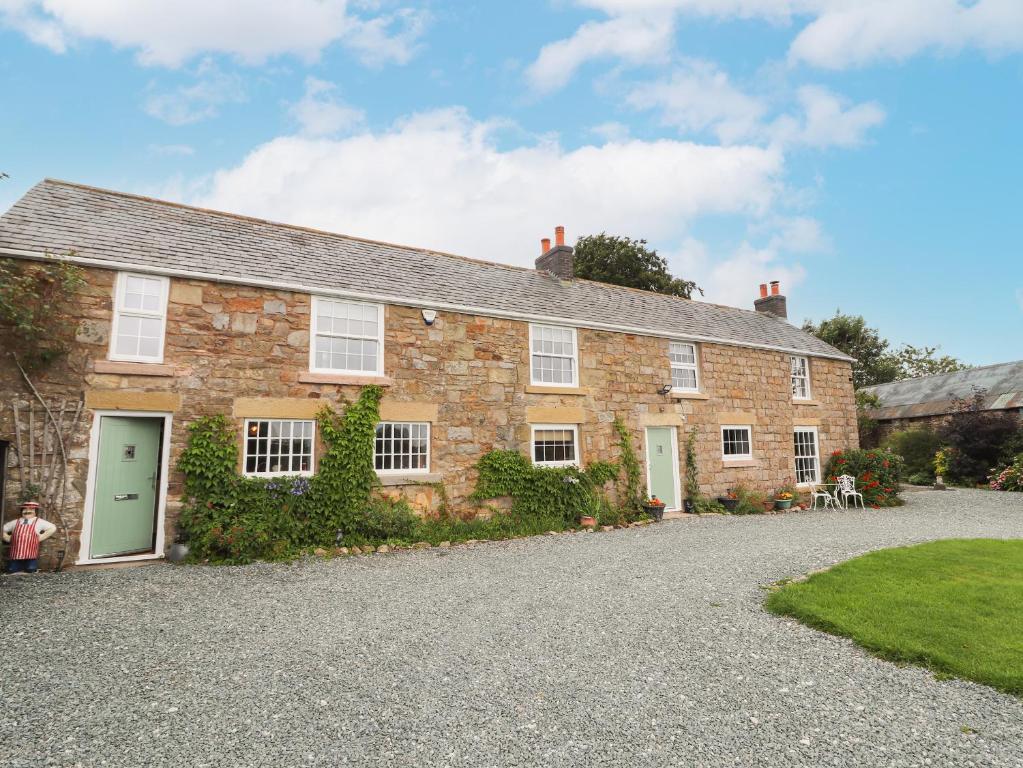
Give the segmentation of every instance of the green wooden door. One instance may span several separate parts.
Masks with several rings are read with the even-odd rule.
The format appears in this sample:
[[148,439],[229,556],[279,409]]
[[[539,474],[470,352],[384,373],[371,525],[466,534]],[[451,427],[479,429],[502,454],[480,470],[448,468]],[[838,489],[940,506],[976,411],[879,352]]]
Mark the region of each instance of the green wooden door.
[[649,494],[655,496],[665,503],[667,509],[679,509],[681,505],[679,497],[677,478],[677,460],[675,430],[671,427],[648,427],[647,432],[647,457],[649,472]]
[[96,558],[153,551],[159,479],[162,418],[102,416],[101,420],[90,548],[90,557]]

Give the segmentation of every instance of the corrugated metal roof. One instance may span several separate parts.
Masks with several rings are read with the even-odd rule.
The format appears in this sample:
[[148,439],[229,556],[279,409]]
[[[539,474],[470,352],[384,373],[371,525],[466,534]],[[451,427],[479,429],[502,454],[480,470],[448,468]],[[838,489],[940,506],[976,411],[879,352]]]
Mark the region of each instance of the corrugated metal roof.
[[371,241],[47,179],[34,187],[0,218],[0,249],[37,253],[74,251],[81,257],[128,268],[166,270],[173,274],[195,274],[266,285],[283,285],[375,296],[383,300],[420,306],[472,308],[479,313],[549,318],[576,325],[772,348],[812,355],[850,360],[845,354],[789,323],[752,311],[582,280],[563,281],[534,270],[469,259],[428,250]]
[[947,374],[938,374],[863,388],[863,391],[876,395],[882,406],[869,414],[876,419],[908,418],[949,413],[953,408],[955,398],[969,399],[979,390],[985,391],[984,407],[991,410],[1023,408],[1023,361],[985,366]]

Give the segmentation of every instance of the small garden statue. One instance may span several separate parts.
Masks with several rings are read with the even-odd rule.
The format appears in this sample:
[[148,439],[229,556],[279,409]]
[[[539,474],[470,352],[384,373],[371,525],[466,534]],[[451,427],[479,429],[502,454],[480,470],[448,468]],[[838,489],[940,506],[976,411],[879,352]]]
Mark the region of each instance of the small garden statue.
[[39,504],[33,501],[25,501],[20,506],[21,518],[7,523],[3,528],[3,541],[10,544],[7,572],[13,574],[24,572],[33,573],[37,572],[40,543],[56,533],[56,526],[38,517],[37,512]]

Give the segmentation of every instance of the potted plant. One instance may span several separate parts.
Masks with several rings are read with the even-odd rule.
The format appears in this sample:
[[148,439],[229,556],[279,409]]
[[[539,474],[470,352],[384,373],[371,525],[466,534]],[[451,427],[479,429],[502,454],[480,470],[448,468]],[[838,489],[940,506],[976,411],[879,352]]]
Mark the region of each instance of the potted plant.
[[769,512],[775,510],[775,503],[776,503],[774,499],[763,499],[762,501],[763,507],[765,512]]
[[787,490],[780,490],[775,496],[774,502],[776,510],[788,510],[792,505],[794,497],[793,493]]
[[727,495],[717,497],[717,501],[729,512],[734,512],[739,502],[738,495],[734,489],[729,489],[726,494]]
[[644,502],[643,507],[646,513],[652,517],[658,522],[662,521],[665,507],[665,503],[657,498],[658,497],[654,496]]
[[596,527],[597,523],[597,518],[589,514],[584,514],[580,516],[580,526],[591,528]]

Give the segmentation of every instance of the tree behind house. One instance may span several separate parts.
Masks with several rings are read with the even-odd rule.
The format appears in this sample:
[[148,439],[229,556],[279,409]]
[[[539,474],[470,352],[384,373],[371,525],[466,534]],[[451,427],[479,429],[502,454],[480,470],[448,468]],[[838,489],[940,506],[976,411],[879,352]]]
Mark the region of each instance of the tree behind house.
[[691,298],[693,291],[704,292],[695,282],[672,276],[668,270],[667,261],[654,250],[647,247],[647,241],[603,233],[580,237],[575,247],[574,262],[574,273],[576,277],[617,285],[641,289],[683,298]]

